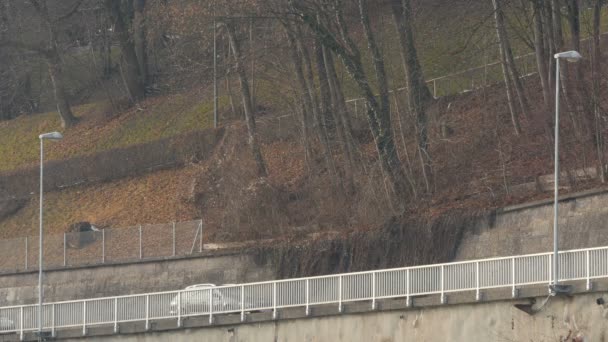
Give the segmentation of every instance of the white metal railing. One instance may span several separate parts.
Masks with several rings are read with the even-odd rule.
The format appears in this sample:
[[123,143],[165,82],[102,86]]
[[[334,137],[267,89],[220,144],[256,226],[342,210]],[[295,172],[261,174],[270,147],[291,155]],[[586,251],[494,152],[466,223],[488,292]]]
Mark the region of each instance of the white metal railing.
[[[54,333],[57,329],[80,328],[85,335],[88,327],[102,325],[113,326],[117,333],[120,322],[144,322],[148,329],[151,321],[172,319],[180,326],[183,319],[192,316],[208,316],[210,324],[216,315],[239,314],[243,322],[247,313],[254,311],[271,311],[275,319],[279,310],[292,307],[304,307],[308,315],[312,306],[332,304],[337,306],[337,311],[341,312],[345,302],[369,301],[373,310],[378,300],[393,298],[405,298],[409,306],[413,297],[425,295],[440,295],[443,304],[447,294],[459,292],[474,292],[477,300],[481,299],[481,291],[496,288],[509,288],[515,298],[518,288],[533,285],[548,285],[551,278],[552,252],[527,255],[496,258],[362,272],[204,288],[123,296],[48,303],[43,304],[42,320],[44,330]],[[608,247],[602,247],[559,252],[560,281],[585,281],[587,290],[591,289],[593,279],[608,278]],[[0,333],[23,333],[38,330],[37,305],[25,305],[0,308]]]
[[[134,227],[105,229],[96,231],[44,235],[44,268],[51,268],[102,264],[110,262],[117,262],[134,261],[166,257],[174,257],[185,256],[203,252],[203,224],[202,220],[175,223],[139,225]],[[22,270],[38,270],[38,236],[25,237],[5,240],[0,240],[0,273],[10,273]]]

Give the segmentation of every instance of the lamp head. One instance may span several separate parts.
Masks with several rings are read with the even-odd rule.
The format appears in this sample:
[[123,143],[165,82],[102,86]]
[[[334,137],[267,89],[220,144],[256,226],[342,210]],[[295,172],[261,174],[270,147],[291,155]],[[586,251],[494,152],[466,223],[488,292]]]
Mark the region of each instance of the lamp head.
[[47,133],[39,135],[39,139],[44,140],[59,140],[63,138],[63,135],[59,132],[49,132],[51,133]]
[[576,51],[572,50],[573,51],[568,51],[555,54],[554,57],[556,59],[565,59],[569,62],[578,62],[582,57],[580,53]]

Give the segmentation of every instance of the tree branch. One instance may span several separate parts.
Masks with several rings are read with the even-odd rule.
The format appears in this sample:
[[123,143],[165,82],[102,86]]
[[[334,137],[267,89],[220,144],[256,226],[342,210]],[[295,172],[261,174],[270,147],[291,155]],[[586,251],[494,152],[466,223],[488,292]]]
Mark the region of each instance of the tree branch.
[[85,0],[78,0],[70,10],[66,13],[58,18],[54,20],[54,23],[57,23],[69,18],[70,17],[75,13],[76,13],[84,1]]

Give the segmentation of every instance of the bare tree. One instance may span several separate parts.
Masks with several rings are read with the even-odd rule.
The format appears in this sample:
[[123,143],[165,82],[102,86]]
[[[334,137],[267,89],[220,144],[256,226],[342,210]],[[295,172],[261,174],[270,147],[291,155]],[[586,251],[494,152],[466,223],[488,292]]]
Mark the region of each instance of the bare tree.
[[602,58],[601,53],[601,13],[604,0],[595,0],[593,10],[593,29],[592,44],[593,48],[592,59],[592,82],[593,94],[592,98],[595,123],[594,128],[595,145],[597,156],[597,167],[599,176],[602,183],[606,183],[606,168],[604,154],[605,153],[603,131],[604,123],[601,105],[601,80],[602,76],[601,63]]
[[257,138],[255,116],[254,108],[253,108],[249,84],[246,71],[243,65],[243,59],[240,46],[240,42],[238,41],[236,31],[233,23],[229,21],[224,21],[222,24],[226,29],[235,61],[235,67],[240,81],[242,97],[248,134],[248,141],[256,163],[258,177],[267,177],[267,170],[260,148]]
[[405,73],[407,85],[408,102],[410,110],[416,118],[417,139],[419,152],[423,175],[427,191],[430,191],[432,174],[430,153],[428,147],[428,119],[426,111],[427,106],[433,97],[426,84],[417,53],[414,37],[412,11],[411,0],[391,0],[391,8],[399,39],[403,68]]
[[48,68],[48,72],[53,86],[53,92],[57,108],[61,121],[63,127],[69,127],[76,124],[77,120],[72,111],[68,93],[66,89],[66,82],[62,60],[61,56],[62,50],[59,40],[59,33],[58,29],[59,25],[71,17],[77,12],[84,0],[78,0],[70,3],[68,8],[59,5],[55,12],[62,11],[58,14],[51,14],[46,0],[29,0],[28,2],[33,8],[37,16],[41,19],[42,25],[46,30],[46,34],[42,34],[43,40],[36,41],[14,40],[9,37],[4,37],[0,44],[9,47],[16,48],[36,53],[44,58]]
[[492,0],[494,8],[495,25],[498,39],[499,41],[499,50],[501,58],[501,64],[507,95],[507,99],[515,132],[518,136],[521,132],[521,126],[519,117],[515,110],[513,87],[515,85],[522,111],[526,114],[527,106],[525,102],[525,96],[517,70],[515,66],[512,51],[505,26],[503,9],[501,0]]
[[140,76],[144,85],[149,84],[149,72],[148,57],[146,37],[146,25],[145,10],[146,0],[133,0],[133,23],[132,28],[133,34],[133,41],[136,54],[141,75]]
[[[388,95],[388,88],[386,84],[381,86],[385,88],[385,95],[380,95],[380,102],[375,96],[369,80],[364,70],[359,49],[350,37],[348,29],[343,17],[343,10],[341,2],[335,3],[331,6],[324,8],[315,4],[311,7],[293,0],[289,2],[301,20],[306,23],[324,46],[332,51],[340,58],[346,69],[364,95],[367,107],[367,115],[369,126],[375,141],[380,163],[387,178],[389,189],[394,192],[398,201],[402,201],[406,192],[406,188],[401,164],[397,154],[392,133],[390,117],[390,105]],[[374,52],[375,40],[373,35],[366,34],[370,50],[374,56],[374,63],[376,71],[376,81],[380,83],[386,82],[383,60],[378,51]],[[329,11],[335,19],[333,26],[337,33],[332,31],[329,25],[320,22],[318,14],[322,11]],[[367,2],[363,0],[358,3],[361,21],[364,26],[369,19],[367,9]]]
[[121,8],[121,1],[113,0],[105,0],[105,6],[114,24],[115,34],[120,44],[122,55],[121,74],[130,98],[133,103],[136,103],[144,98],[145,94],[144,83],[144,78],[137,55],[134,42],[129,31],[128,23],[129,21],[127,13]]

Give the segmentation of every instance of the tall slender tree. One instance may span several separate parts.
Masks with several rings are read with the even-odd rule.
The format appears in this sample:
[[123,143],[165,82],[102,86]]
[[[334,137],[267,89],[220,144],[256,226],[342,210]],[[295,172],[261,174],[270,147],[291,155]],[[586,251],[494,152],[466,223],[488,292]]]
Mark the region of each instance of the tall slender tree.
[[400,50],[404,72],[407,84],[408,104],[411,112],[416,117],[417,142],[423,175],[427,191],[431,189],[432,170],[428,139],[428,117],[426,112],[426,108],[433,98],[431,93],[426,84],[418,56],[414,36],[412,10],[411,0],[391,0],[391,7],[393,18],[397,31],[401,49]]

